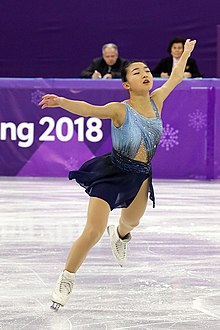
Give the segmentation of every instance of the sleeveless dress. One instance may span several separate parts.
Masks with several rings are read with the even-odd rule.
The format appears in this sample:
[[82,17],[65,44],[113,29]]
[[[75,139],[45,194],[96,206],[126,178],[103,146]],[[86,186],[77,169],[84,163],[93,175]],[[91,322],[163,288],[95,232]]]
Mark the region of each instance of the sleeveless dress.
[[78,171],[69,171],[69,180],[75,179],[85,190],[88,195],[92,197],[97,197],[106,201],[109,205],[111,209],[118,208],[125,208],[129,206],[136,196],[143,182],[148,179],[148,186],[150,198],[153,202],[153,207],[155,207],[155,199],[152,181],[152,170],[151,161],[154,155],[162,134],[162,121],[159,115],[158,109],[152,99],[150,99],[155,114],[155,118],[147,118],[134,110],[128,103],[124,102],[126,109],[126,116],[124,122],[120,128],[115,127],[113,123],[111,127],[113,152],[97,157],[93,158],[82,165]]

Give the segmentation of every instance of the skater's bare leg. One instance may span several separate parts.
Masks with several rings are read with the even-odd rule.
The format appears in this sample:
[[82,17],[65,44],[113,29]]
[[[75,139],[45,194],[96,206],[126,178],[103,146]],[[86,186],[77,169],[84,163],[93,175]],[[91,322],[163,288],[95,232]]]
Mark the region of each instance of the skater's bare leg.
[[120,266],[122,267],[126,264],[127,258],[127,245],[131,238],[130,232],[138,225],[140,220],[143,215],[147,205],[148,185],[147,179],[142,185],[138,193],[135,198],[131,204],[128,208],[122,209],[118,228],[114,226],[108,226],[108,232],[110,239],[112,250],[113,255]]
[[128,208],[126,208],[122,209],[121,214],[119,221],[118,232],[120,237],[122,238],[124,237],[136,227],[138,226],[141,218],[146,210],[148,197],[148,180],[147,180],[145,181],[144,181],[138,193],[133,201]]
[[53,310],[57,311],[60,307],[65,305],[68,300],[73,288],[75,281],[75,273],[78,269],[87,255],[89,251],[99,240],[102,236],[106,228],[109,214],[110,210],[108,203],[98,198],[91,197],[89,202],[87,218],[87,222],[82,234],[80,236],[74,243],[67,259],[65,270],[61,273],[54,290],[51,299],[53,303],[51,307]]
[[89,203],[87,215],[87,222],[85,227],[81,235],[75,242],[72,247],[69,253],[66,264],[65,269],[70,272],[76,272],[86,257],[90,249],[99,241],[103,234],[106,228],[110,211],[109,204],[103,200],[95,197],[91,197]]

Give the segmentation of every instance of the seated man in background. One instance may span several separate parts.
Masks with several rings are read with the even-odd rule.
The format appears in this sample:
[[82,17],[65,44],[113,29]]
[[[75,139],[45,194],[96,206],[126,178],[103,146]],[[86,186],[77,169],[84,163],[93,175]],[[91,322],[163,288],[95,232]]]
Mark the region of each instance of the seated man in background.
[[127,63],[127,60],[120,58],[118,54],[118,46],[112,43],[109,43],[102,46],[102,57],[97,58],[93,60],[91,64],[88,67],[88,68],[81,72],[80,77],[81,78],[102,79],[100,78],[107,79],[117,78],[120,79],[121,77],[121,70],[123,66]]
[[[179,37],[177,37],[170,41],[168,48],[168,50],[170,56],[162,59],[155,68],[151,71],[153,76],[156,77],[167,78],[171,75],[172,70],[178,62],[183,52],[184,48],[185,40]],[[187,78],[191,78],[202,77],[202,76],[198,68],[196,61],[190,57],[189,57],[185,68],[184,77]]]

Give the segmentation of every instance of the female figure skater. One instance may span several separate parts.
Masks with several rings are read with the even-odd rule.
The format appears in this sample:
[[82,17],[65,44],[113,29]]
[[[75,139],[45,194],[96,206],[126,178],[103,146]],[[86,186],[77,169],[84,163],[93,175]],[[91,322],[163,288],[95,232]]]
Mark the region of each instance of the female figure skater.
[[161,87],[150,93],[153,83],[153,76],[145,63],[137,61],[128,63],[122,71],[122,78],[123,86],[130,93],[130,100],[121,103],[114,102],[101,106],[95,106],[82,101],[75,101],[49,94],[43,96],[39,104],[42,108],[51,107],[60,107],[75,114],[86,117],[91,116],[104,119],[109,117],[112,121],[112,139],[113,149],[112,153],[91,159],[82,165],[78,171],[71,171],[68,179],[74,179],[85,188],[90,197],[87,216],[87,222],[82,233],[73,245],[66,262],[65,268],[58,280],[52,296],[52,308],[56,310],[65,305],[73,288],[75,280],[75,274],[86,257],[89,251],[101,238],[106,228],[110,211],[118,207],[122,208],[118,227],[108,226],[107,231],[109,235],[113,254],[120,267],[125,264],[127,256],[127,244],[131,238],[130,232],[137,226],[146,209],[149,190],[151,199],[154,204],[154,196],[151,173],[151,160],[159,143],[162,131],[161,113],[163,102],[175,87],[182,80],[187,60],[194,48],[196,41],[188,39],[184,46],[184,51],[177,65],[174,69],[170,77]]

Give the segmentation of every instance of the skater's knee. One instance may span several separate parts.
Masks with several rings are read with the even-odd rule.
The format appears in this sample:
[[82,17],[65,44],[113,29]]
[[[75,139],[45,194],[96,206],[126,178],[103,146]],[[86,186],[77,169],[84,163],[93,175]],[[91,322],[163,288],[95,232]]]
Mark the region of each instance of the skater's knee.
[[93,244],[97,243],[101,238],[103,234],[103,231],[98,229],[99,228],[91,227],[86,227],[82,235],[88,243]]

